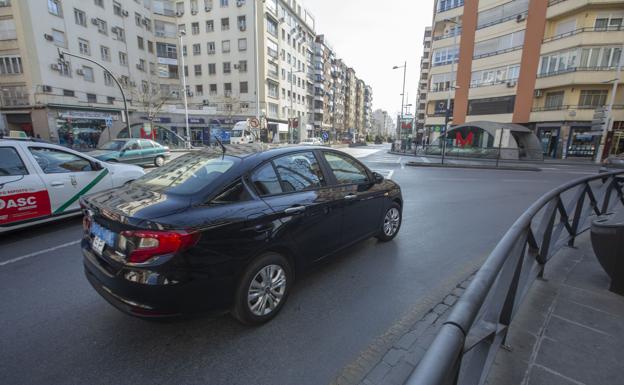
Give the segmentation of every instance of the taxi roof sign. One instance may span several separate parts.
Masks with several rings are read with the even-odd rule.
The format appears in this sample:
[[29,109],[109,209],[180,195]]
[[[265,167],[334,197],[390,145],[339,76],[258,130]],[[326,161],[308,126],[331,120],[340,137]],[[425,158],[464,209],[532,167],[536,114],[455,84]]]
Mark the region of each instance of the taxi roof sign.
[[22,131],[13,130],[9,131],[9,137],[12,138],[24,139],[28,138],[28,135],[23,131]]

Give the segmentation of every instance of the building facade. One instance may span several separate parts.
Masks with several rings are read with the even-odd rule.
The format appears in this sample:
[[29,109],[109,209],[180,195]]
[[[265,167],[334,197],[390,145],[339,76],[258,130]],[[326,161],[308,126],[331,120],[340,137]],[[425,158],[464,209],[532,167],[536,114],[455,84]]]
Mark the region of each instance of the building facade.
[[602,137],[602,128],[597,119],[613,100],[612,119],[613,132],[605,139],[613,154],[624,151],[624,87],[620,85],[613,93],[613,84],[622,61],[624,1],[606,0],[560,0],[554,1],[532,0],[438,0],[435,6],[432,31],[432,65],[428,79],[425,125],[435,139],[444,125],[447,106],[447,95],[451,94],[452,123],[456,125],[477,121],[489,121],[521,124],[531,129],[541,141],[544,156],[556,158],[591,158],[596,156]]
[[426,27],[423,38],[423,53],[420,64],[420,74],[418,84],[418,93],[415,116],[415,129],[417,136],[417,142],[421,142],[423,137],[426,137],[425,124],[426,107],[427,99],[428,85],[429,71],[431,67],[432,27]]
[[[131,135],[145,135],[173,145],[184,143],[188,124],[192,142],[206,145],[212,136],[227,138],[226,132],[238,121],[259,117],[262,140],[299,140],[315,133],[315,84],[324,88],[321,126],[331,130],[333,124],[341,124],[342,118],[331,116],[334,86],[332,72],[335,55],[333,51],[321,57],[322,81],[318,83],[315,69],[316,29],[314,16],[295,0],[252,1],[248,0],[135,0],[131,1],[95,0],[5,0],[0,2],[0,82],[2,86],[0,131],[18,130],[76,148],[93,148],[100,140]],[[120,83],[127,100],[131,129],[127,133],[122,97],[116,81]],[[58,49],[81,57],[65,56],[60,61]],[[88,59],[96,61],[111,71],[112,76]],[[189,120],[185,118],[184,97],[187,101]]]

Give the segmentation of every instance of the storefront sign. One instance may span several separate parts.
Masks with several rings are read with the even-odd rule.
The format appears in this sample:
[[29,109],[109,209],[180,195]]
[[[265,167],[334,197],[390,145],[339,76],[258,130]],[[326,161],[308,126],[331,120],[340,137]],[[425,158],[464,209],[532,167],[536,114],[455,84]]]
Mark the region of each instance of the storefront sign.
[[[155,117],[151,120],[155,123],[171,123],[172,119],[169,117]],[[149,118],[145,116],[141,117],[142,120],[149,120]]]
[[105,120],[109,119],[118,120],[118,115],[111,115],[110,113],[106,113],[94,111],[68,111],[59,113],[59,118],[64,119],[78,119],[101,120]]
[[188,120],[189,124],[205,124],[205,120],[202,118],[189,118]]

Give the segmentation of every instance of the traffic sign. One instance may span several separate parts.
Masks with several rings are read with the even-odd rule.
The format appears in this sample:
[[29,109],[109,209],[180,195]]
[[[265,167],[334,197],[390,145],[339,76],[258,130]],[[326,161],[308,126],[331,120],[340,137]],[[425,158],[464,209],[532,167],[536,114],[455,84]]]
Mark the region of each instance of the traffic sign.
[[109,116],[105,118],[105,123],[107,128],[111,128],[113,125],[113,120],[111,116]]
[[329,133],[327,131],[323,131],[321,135],[323,140],[326,141],[329,139]]

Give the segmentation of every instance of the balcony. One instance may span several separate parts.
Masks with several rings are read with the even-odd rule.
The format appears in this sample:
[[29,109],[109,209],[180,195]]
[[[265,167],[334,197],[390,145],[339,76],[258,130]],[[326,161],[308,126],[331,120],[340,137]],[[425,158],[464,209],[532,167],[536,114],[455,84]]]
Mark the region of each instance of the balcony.
[[607,6],[612,5],[616,6],[621,4],[621,0],[550,0],[548,4],[547,19],[555,18],[563,15],[568,14],[583,8],[593,5]]
[[548,107],[539,107],[533,108],[529,119],[533,122],[566,121],[574,120],[577,121],[592,121],[596,107],[591,106],[560,105],[562,106]]
[[601,84],[606,81],[616,77],[616,67],[575,67],[560,71],[541,74],[538,74],[538,78],[536,82],[536,89],[543,89],[576,84]]
[[580,28],[570,32],[545,38],[543,44],[542,54],[550,52],[554,52],[572,47],[595,45],[621,45],[621,42],[624,41],[624,26],[617,27],[597,28],[592,27],[584,28]]

